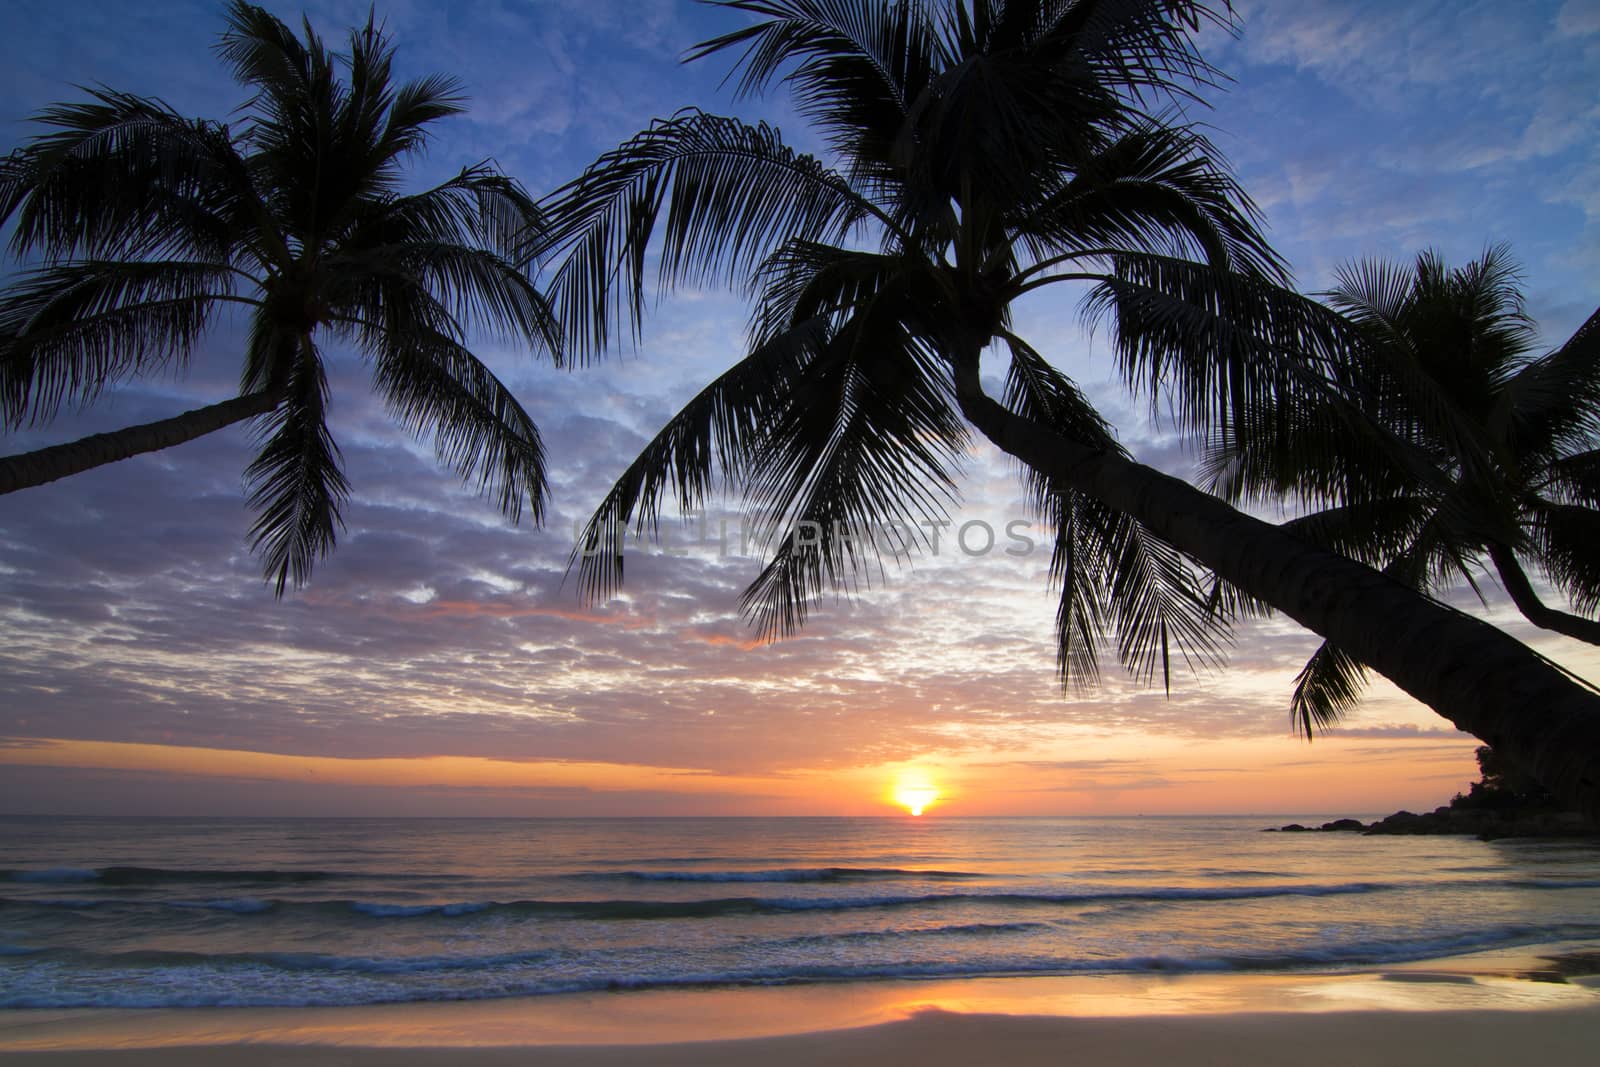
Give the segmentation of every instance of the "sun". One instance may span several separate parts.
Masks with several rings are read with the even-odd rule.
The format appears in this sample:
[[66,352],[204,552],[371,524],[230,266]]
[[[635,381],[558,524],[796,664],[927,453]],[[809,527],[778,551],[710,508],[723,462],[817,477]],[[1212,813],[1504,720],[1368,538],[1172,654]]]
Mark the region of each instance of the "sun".
[[940,798],[941,794],[939,790],[924,779],[904,779],[896,786],[893,795],[894,802],[907,809],[912,816],[921,816],[926,809]]

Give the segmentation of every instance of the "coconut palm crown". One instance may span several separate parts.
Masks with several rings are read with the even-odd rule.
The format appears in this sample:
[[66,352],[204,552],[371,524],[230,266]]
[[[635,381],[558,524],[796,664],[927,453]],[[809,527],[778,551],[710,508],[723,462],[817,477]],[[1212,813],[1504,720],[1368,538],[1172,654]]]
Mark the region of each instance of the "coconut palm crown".
[[[1330,471],[1327,460],[1343,460],[1338,424],[1326,421],[1258,434],[1242,431],[1207,454],[1213,487],[1237,499],[1293,497],[1316,508],[1287,525],[1299,535],[1371,564],[1412,587],[1431,593],[1460,580],[1478,592],[1478,574],[1490,569],[1524,617],[1542,628],[1600,645],[1600,502],[1600,311],[1559,348],[1536,356],[1538,329],[1526,313],[1515,265],[1506,246],[1496,246],[1462,267],[1451,268],[1434,252],[1421,253],[1409,268],[1378,260],[1340,269],[1326,301],[1357,326],[1361,342],[1346,367],[1351,387],[1346,392],[1364,414],[1385,428],[1397,451],[1391,464],[1345,463]],[[1332,642],[1322,644],[1298,676],[1292,709],[1303,731],[1335,723],[1358,702],[1366,671]],[[1574,610],[1570,612],[1543,603],[1528,570],[1541,574]]]
[[375,385],[400,423],[433,441],[441,460],[481,487],[513,521],[526,508],[540,521],[546,492],[544,452],[536,426],[519,403],[465,344],[469,329],[484,329],[552,352],[559,343],[546,302],[514,261],[521,240],[539,226],[536,206],[520,184],[483,162],[423,192],[402,191],[405,163],[426,147],[431,125],[464,109],[458,82],[440,75],[398,84],[392,72],[393,47],[374,20],[350,33],[347,52],[335,55],[306,22],[300,35],[257,6],[234,2],[216,52],[251,96],[229,123],[183,117],[159,99],[97,87],[84,102],[53,106],[34,117],[46,129],[0,165],[0,219],[15,225],[11,246],[27,267],[0,292],[0,415],[8,429],[48,420],[65,405],[87,405],[120,380],[185,367],[230,307],[246,316],[238,396],[164,420],[0,460],[0,492],[12,492],[253,419],[261,446],[247,473],[255,547],[278,594],[307,580],[315,560],[332,550],[349,488],[326,419],[328,392],[323,346],[330,341],[355,345],[371,367]]
[[[1251,206],[1201,132],[1174,109],[1214,75],[1190,42],[1194,25],[1227,20],[1202,4],[1024,3],[931,6],[807,0],[739,0],[724,4],[764,20],[699,46],[695,58],[740,48],[740,90],[758,93],[786,74],[802,113],[818,124],[838,162],[833,168],[787,147],[774,129],[692,111],[658,123],[599,162],[551,203],[552,239],[570,252],[549,290],[579,349],[597,352],[621,326],[638,327],[647,283],[645,250],[660,225],[659,281],[667,286],[716,278],[749,286],[754,304],[749,355],[695,398],[629,468],[593,519],[578,553],[582,587],[604,597],[622,577],[621,535],[630,526],[653,529],[664,489],[697,507],[723,473],[745,496],[775,550],[743,602],[763,636],[780,636],[800,626],[817,595],[871,581],[885,555],[914,550],[946,516],[970,437],[958,403],[952,353],[997,341],[1009,357],[1004,402],[1101,450],[1127,455],[1081,391],[1011,327],[1013,304],[1032,291],[1065,281],[1093,281],[1096,311],[1134,304],[1153,319],[1180,308],[1163,286],[1201,283],[1214,267],[1260,283],[1285,280]],[[1226,633],[1185,555],[1138,522],[1034,470],[1025,471],[1032,500],[1057,532],[1053,573],[1061,585],[1057,661],[1063,680],[1094,678],[1099,644],[1115,630],[1119,655],[1137,676],[1169,678],[1173,651],[1201,664],[1218,660]],[[1161,373],[1148,352],[1130,343],[1120,352],[1130,377]],[[1181,369],[1191,390],[1209,390],[1210,367]],[[1197,420],[1205,401],[1191,394],[1185,413]]]
[[[1600,700],[1514,640],[1393,580],[1132,460],[1075,384],[1012,328],[1014,304],[1039,289],[1087,284],[1086,312],[1110,326],[1123,376],[1194,432],[1225,443],[1246,419],[1337,419],[1364,448],[1385,445],[1345,394],[1351,327],[1330,309],[1290,292],[1251,205],[1186,112],[1218,76],[1193,45],[1201,25],[1232,26],[1232,11],[1185,0],[724,0],[718,5],[754,20],[693,50],[692,59],[732,52],[741,93],[785,85],[827,144],[831,163],[788,148],[774,128],[692,111],[656,123],[599,160],[546,204],[554,274],[548,291],[572,347],[588,356],[640,324],[652,290],[713,282],[746,287],[753,305],[748,354],[704,389],[651,441],[606,498],[574,554],[584,594],[603,598],[622,580],[623,529],[651,530],[667,497],[693,507],[724,485],[742,493],[767,524],[775,548],[745,597],[746,612],[768,637],[793,630],[817,596],[873,579],[888,527],[914,543],[917,520],[950,503],[970,426],[1020,462],[1034,499],[1055,525],[1059,663],[1065,676],[1090,674],[1096,639],[1115,630],[1120,655],[1139,674],[1166,673],[1171,649],[1207,661],[1221,648],[1217,606],[1262,602],[1334,641],[1585,809],[1600,815]],[[979,368],[985,352],[1007,358],[999,397],[987,392]],[[1210,571],[1219,595],[1208,596],[1190,561]]]

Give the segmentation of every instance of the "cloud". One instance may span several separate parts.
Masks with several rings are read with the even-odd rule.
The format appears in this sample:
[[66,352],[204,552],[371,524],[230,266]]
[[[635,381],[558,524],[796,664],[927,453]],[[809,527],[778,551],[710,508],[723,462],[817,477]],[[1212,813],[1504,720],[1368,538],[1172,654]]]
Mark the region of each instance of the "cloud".
[[1330,735],[1343,738],[1390,739],[1413,739],[1426,742],[1447,738],[1457,739],[1470,736],[1459,730],[1437,727],[1425,727],[1408,723],[1354,727],[1336,727],[1329,730]]
[[1600,10],[1587,0],[1566,0],[1558,13],[1556,21],[1558,31],[1564,36],[1581,37],[1600,34]]
[[[1568,206],[1584,198],[1569,185],[1594,167],[1599,128],[1589,73],[1595,64],[1592,42],[1570,32],[1571,14],[1551,3],[1462,5],[1445,18],[1422,4],[1384,4],[1366,0],[1324,0],[1306,5],[1245,3],[1243,38],[1224,43],[1218,59],[1239,81],[1208,117],[1272,222],[1275,244],[1291,258],[1304,285],[1319,289],[1340,261],[1375,255],[1405,259],[1424,247],[1438,247],[1452,260],[1466,259],[1494,241],[1510,241],[1534,276],[1573,299],[1579,289],[1556,261],[1567,250],[1593,243],[1593,220]],[[1557,321],[1552,334],[1577,325]]]

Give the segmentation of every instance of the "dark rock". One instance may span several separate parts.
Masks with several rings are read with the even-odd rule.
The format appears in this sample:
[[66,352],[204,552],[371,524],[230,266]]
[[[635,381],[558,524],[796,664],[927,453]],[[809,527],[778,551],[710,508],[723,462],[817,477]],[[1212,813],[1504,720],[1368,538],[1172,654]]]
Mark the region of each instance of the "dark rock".
[[1372,835],[1468,835],[1487,840],[1516,837],[1600,837],[1600,829],[1577,814],[1545,809],[1490,810],[1445,806],[1424,814],[1400,811],[1368,825],[1352,818],[1341,818],[1314,828],[1297,823],[1265,828],[1270,832],[1357,832]]
[[1366,830],[1370,834],[1405,834],[1430,832],[1426,826],[1424,816],[1403,809],[1375,823]]
[[1550,810],[1486,810],[1443,807],[1424,815],[1401,811],[1374,824],[1365,831],[1370,834],[1426,834],[1467,835],[1487,839],[1514,837],[1584,837],[1596,835],[1596,828],[1577,814]]

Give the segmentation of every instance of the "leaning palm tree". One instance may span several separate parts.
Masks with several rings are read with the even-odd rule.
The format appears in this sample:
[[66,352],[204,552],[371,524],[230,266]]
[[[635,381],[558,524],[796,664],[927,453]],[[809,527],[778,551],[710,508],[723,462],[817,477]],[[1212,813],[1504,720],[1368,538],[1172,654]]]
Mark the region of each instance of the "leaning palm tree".
[[399,188],[405,162],[425,147],[431,124],[464,108],[457,81],[438,76],[396,84],[389,40],[372,20],[350,34],[348,54],[334,55],[306,22],[302,38],[261,8],[235,1],[217,52],[251,96],[232,125],[182,116],[158,99],[97,88],[86,102],[47,108],[34,120],[48,129],[0,164],[0,220],[15,224],[12,248],[28,267],[0,293],[0,413],[7,429],[48,420],[66,404],[88,404],[117,381],[185,365],[231,306],[246,313],[239,395],[171,418],[0,460],[0,492],[14,492],[254,419],[262,447],[247,471],[255,546],[278,593],[307,580],[315,560],[333,549],[348,486],[325,417],[328,394],[322,346],[329,340],[354,344],[371,365],[376,386],[397,418],[416,434],[431,434],[441,459],[485,490],[514,521],[525,506],[540,520],[546,487],[541,439],[526,411],[464,343],[469,328],[485,327],[545,348],[559,343],[546,302],[512,260],[519,242],[538,222],[537,206],[519,184],[485,163],[468,168],[433,188],[407,194]]
[[[693,59],[735,50],[739,89],[756,93],[783,81],[830,148],[831,164],[788,148],[773,128],[693,111],[659,122],[603,157],[548,205],[558,263],[549,293],[577,351],[590,354],[641,321],[650,288],[719,281],[748,287],[754,305],[748,354],[696,396],[624,473],[580,541],[577,563],[584,592],[603,597],[622,579],[622,527],[651,530],[668,495],[691,507],[725,483],[754,503],[772,537],[771,558],[745,595],[745,610],[769,637],[793,630],[818,594],[872,580],[885,543],[895,552],[950,501],[970,426],[1020,462],[1035,500],[1055,523],[1060,665],[1068,676],[1087,671],[1099,635],[1114,632],[1125,661],[1150,674],[1176,650],[1210,659],[1221,642],[1196,566],[1236,595],[1267,603],[1346,649],[1591,812],[1600,813],[1600,701],[1501,632],[1131,459],[1075,384],[1013,328],[1013,306],[1039,289],[1084,283],[1089,314],[1110,324],[1125,379],[1170,407],[1189,430],[1231,435],[1236,417],[1275,409],[1286,425],[1299,410],[1360,427],[1342,383],[1350,327],[1328,309],[1285,290],[1283,269],[1260,236],[1254,210],[1183,110],[1216,76],[1192,43],[1201,22],[1228,23],[1232,14],[1182,0],[899,0],[723,0],[756,21],[697,47]],[[989,394],[979,370],[984,352],[1006,358],[1001,395]]]
[[[1339,424],[1323,420],[1281,432],[1237,433],[1207,453],[1213,488],[1232,497],[1296,498],[1317,508],[1286,525],[1299,535],[1365,562],[1425,593],[1462,580],[1477,592],[1479,573],[1490,569],[1520,612],[1536,626],[1600,645],[1600,622],[1592,617],[1600,603],[1600,312],[1557,350],[1535,357],[1537,329],[1526,313],[1509,251],[1499,245],[1463,267],[1451,269],[1434,252],[1420,254],[1411,269],[1376,261],[1340,269],[1326,301],[1358,327],[1360,343],[1347,367],[1350,395],[1363,414],[1385,428],[1396,451],[1390,464],[1344,462]],[[1358,702],[1366,675],[1361,663],[1330,641],[1319,647],[1298,676],[1291,705],[1296,724],[1306,732],[1335,723]],[[1542,574],[1576,611],[1555,608],[1541,600],[1528,569]]]

